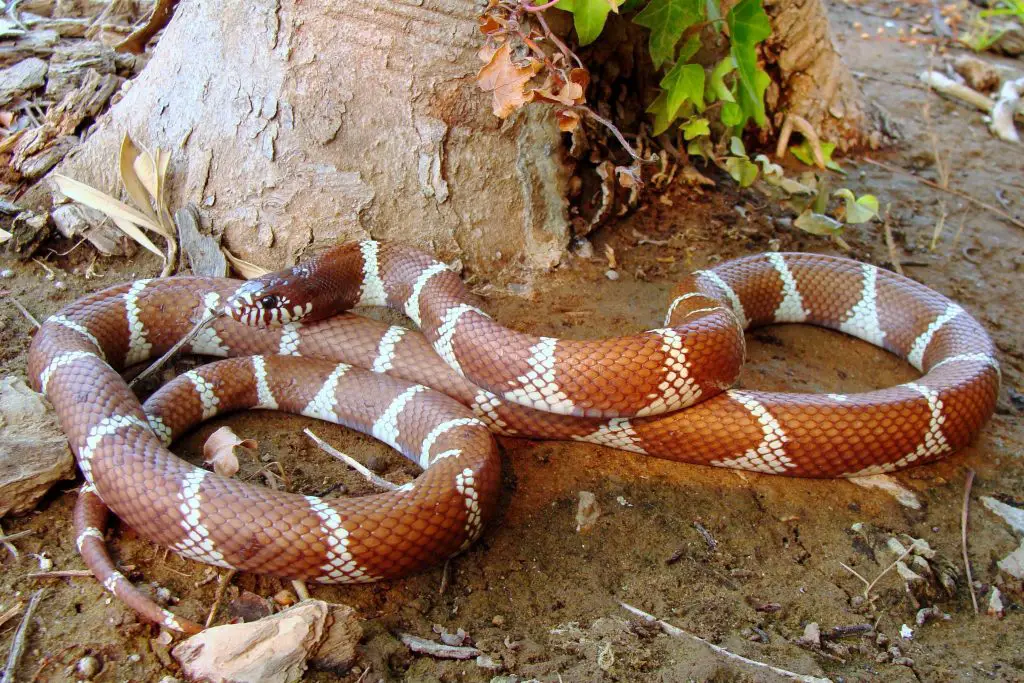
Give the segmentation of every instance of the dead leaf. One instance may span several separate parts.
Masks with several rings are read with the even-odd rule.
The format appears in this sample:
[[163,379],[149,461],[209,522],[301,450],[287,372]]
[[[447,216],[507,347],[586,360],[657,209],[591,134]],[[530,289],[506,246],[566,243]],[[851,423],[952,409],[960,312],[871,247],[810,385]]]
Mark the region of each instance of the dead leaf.
[[12,238],[12,234],[6,230],[0,229],[0,244],[5,242]]
[[59,174],[52,176],[60,192],[72,199],[104,213],[114,218],[118,218],[153,231],[160,234],[161,230],[160,226],[139,211],[100,191],[84,183]]
[[149,153],[139,148],[126,132],[123,137],[119,155],[119,170],[121,179],[130,197],[135,203],[153,222],[158,224],[159,220],[151,205],[151,200],[155,193],[151,192],[142,180],[136,166],[148,166],[152,169],[152,160],[144,158],[149,157]]
[[251,439],[242,439],[233,432],[230,427],[225,426],[218,429],[210,435],[204,444],[203,449],[204,463],[213,465],[214,471],[222,476],[231,477],[235,475],[239,469],[238,455],[236,448],[240,448],[252,450],[258,448],[258,443]]
[[526,66],[518,66],[512,62],[510,47],[506,42],[487,56],[492,50],[485,48],[481,50],[481,58],[488,63],[479,70],[477,77],[478,84],[481,90],[492,93],[493,100],[492,105],[494,114],[500,118],[506,118],[519,108],[532,100],[532,93],[526,92],[526,85],[543,66],[540,61],[530,58]]
[[253,279],[269,273],[270,271],[259,266],[239,258],[230,253],[227,249],[222,249],[233,269],[246,279]]
[[562,110],[556,111],[556,117],[560,132],[573,132],[579,124],[580,120],[579,114],[572,110],[566,109]]

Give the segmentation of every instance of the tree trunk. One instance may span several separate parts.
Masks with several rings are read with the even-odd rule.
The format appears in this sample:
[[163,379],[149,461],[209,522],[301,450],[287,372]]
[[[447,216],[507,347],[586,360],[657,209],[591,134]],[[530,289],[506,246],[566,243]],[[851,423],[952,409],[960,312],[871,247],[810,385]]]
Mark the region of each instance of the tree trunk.
[[[115,160],[121,137],[126,131],[144,146],[171,150],[170,206],[196,202],[233,254],[272,268],[296,261],[304,252],[346,239],[373,237],[415,243],[500,283],[558,263],[572,237],[568,197],[574,165],[548,106],[531,105],[504,122],[492,115],[489,95],[479,91],[475,81],[481,37],[477,25],[478,4],[469,0],[280,0],[242,4],[221,0],[182,0],[146,69],[98,124],[93,136],[57,170],[111,193],[119,187]],[[782,87],[768,101],[777,127],[784,112],[801,113],[828,139],[847,145],[863,143],[875,129],[855,84],[834,50],[821,0],[765,0],[776,29],[764,52]],[[657,82],[637,60],[634,49],[629,68],[631,83]],[[648,94],[634,91],[632,99],[642,107]],[[590,97],[611,91],[592,83]]]
[[118,188],[115,159],[122,134],[128,131],[141,145],[171,150],[170,206],[196,202],[234,254],[270,267],[293,261],[306,250],[351,238],[398,239],[430,248],[444,259],[461,258],[468,267],[507,278],[520,268],[539,269],[556,264],[569,240],[566,199],[568,176],[560,160],[560,133],[546,110],[529,111],[507,125],[492,115],[488,98],[476,88],[478,36],[475,5],[469,0],[328,0],[239,3],[226,0],[183,0],[143,73],[103,119],[88,142],[57,170],[109,192]]
[[764,55],[774,85],[769,90],[767,105],[776,131],[781,128],[786,115],[792,113],[807,120],[822,140],[835,142],[840,150],[866,146],[876,148],[897,136],[887,116],[872,103],[865,100],[859,88],[835,47],[826,11],[822,0],[764,0],[764,7],[772,23],[772,34],[765,42]]

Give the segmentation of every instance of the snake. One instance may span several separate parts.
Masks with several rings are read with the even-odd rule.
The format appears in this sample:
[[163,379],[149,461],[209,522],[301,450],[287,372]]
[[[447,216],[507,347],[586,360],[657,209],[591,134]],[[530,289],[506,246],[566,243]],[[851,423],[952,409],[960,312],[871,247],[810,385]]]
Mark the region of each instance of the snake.
[[[494,436],[578,441],[670,460],[787,476],[829,478],[882,474],[934,461],[968,445],[994,411],[1001,378],[993,344],[982,326],[958,304],[907,277],[851,259],[810,253],[767,253],[728,260],[680,279],[662,326],[632,335],[593,340],[569,340],[517,332],[491,319],[451,267],[412,246],[368,240],[341,244],[288,269],[248,281],[190,276],[137,280],[82,297],[43,322],[30,344],[28,378],[51,402],[85,480],[75,512],[76,544],[86,564],[106,588],[151,622],[190,634],[201,627],[155,603],[117,570],[104,545],[104,531],[111,511],[144,537],[187,558],[216,566],[322,583],[367,582],[408,576],[469,548],[497,514],[501,464]],[[288,411],[348,426],[385,442],[424,470],[413,481],[394,490],[359,497],[319,497],[269,489],[217,474],[179,459],[168,449],[175,438],[216,415],[250,408]],[[776,323],[802,323],[833,329],[895,353],[923,374],[913,381],[874,391],[844,394],[769,392],[733,388],[745,355],[745,330]],[[178,376],[141,404],[120,373],[165,353],[201,322],[206,324],[185,347],[190,354],[225,358]],[[349,309],[382,306],[404,313],[420,331],[357,315]]]

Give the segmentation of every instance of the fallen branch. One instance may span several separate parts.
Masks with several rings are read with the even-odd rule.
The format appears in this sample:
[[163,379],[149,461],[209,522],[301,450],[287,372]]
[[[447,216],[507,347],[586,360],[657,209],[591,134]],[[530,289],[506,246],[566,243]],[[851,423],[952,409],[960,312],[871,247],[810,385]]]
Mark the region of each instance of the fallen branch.
[[685,631],[621,601],[620,603],[623,608],[651,623],[658,625],[665,634],[675,637],[689,638],[705,645],[715,652],[733,660],[738,661],[746,665],[768,670],[782,677],[806,683],[831,683],[831,679],[800,674],[786,670],[738,655],[712,643],[700,637]]
[[401,641],[414,652],[426,654],[437,658],[466,660],[475,658],[483,654],[479,649],[473,647],[457,646],[451,646],[422,638],[406,633],[400,633],[399,636]]
[[40,589],[34,593],[28,604],[21,622],[15,634],[6,663],[3,677],[0,683],[13,683],[15,679],[15,673],[25,648],[28,632],[34,612],[46,589]]
[[21,601],[2,614],[0,614],[0,628],[8,621],[18,615],[24,606],[25,605]]
[[13,296],[10,296],[10,300],[23,316],[37,329],[41,326],[38,321],[24,306],[18,299]]
[[964,192],[950,188],[945,188],[934,182],[903,169],[865,156],[864,161],[894,173],[898,173],[915,179],[922,184],[930,187],[959,197],[1002,218],[1017,227],[1024,229],[1024,221],[1015,218],[1006,212],[993,205],[983,202]]
[[226,588],[237,573],[237,569],[231,569],[223,575],[216,589],[215,594],[214,602],[204,623],[204,628],[210,628],[215,620],[216,615],[223,600]]
[[973,609],[976,615],[979,614],[979,609],[977,599],[973,585],[973,578],[969,559],[967,543],[967,529],[970,499],[970,495],[975,474],[974,470],[968,470],[965,485],[961,519],[961,530],[962,552],[967,582],[972,600]]

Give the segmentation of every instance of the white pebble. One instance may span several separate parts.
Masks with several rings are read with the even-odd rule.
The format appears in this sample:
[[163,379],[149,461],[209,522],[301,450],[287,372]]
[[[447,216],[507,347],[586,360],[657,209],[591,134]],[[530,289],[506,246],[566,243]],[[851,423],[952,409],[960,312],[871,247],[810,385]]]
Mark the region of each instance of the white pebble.
[[900,633],[901,637],[906,640],[909,640],[913,638],[914,632],[908,625],[904,624],[901,626]]
[[619,279],[619,273],[615,270],[610,269],[605,272],[605,276],[610,280],[615,281]]
[[3,269],[0,273],[0,278],[8,279],[14,277],[15,274],[13,270],[8,268],[9,269]]

